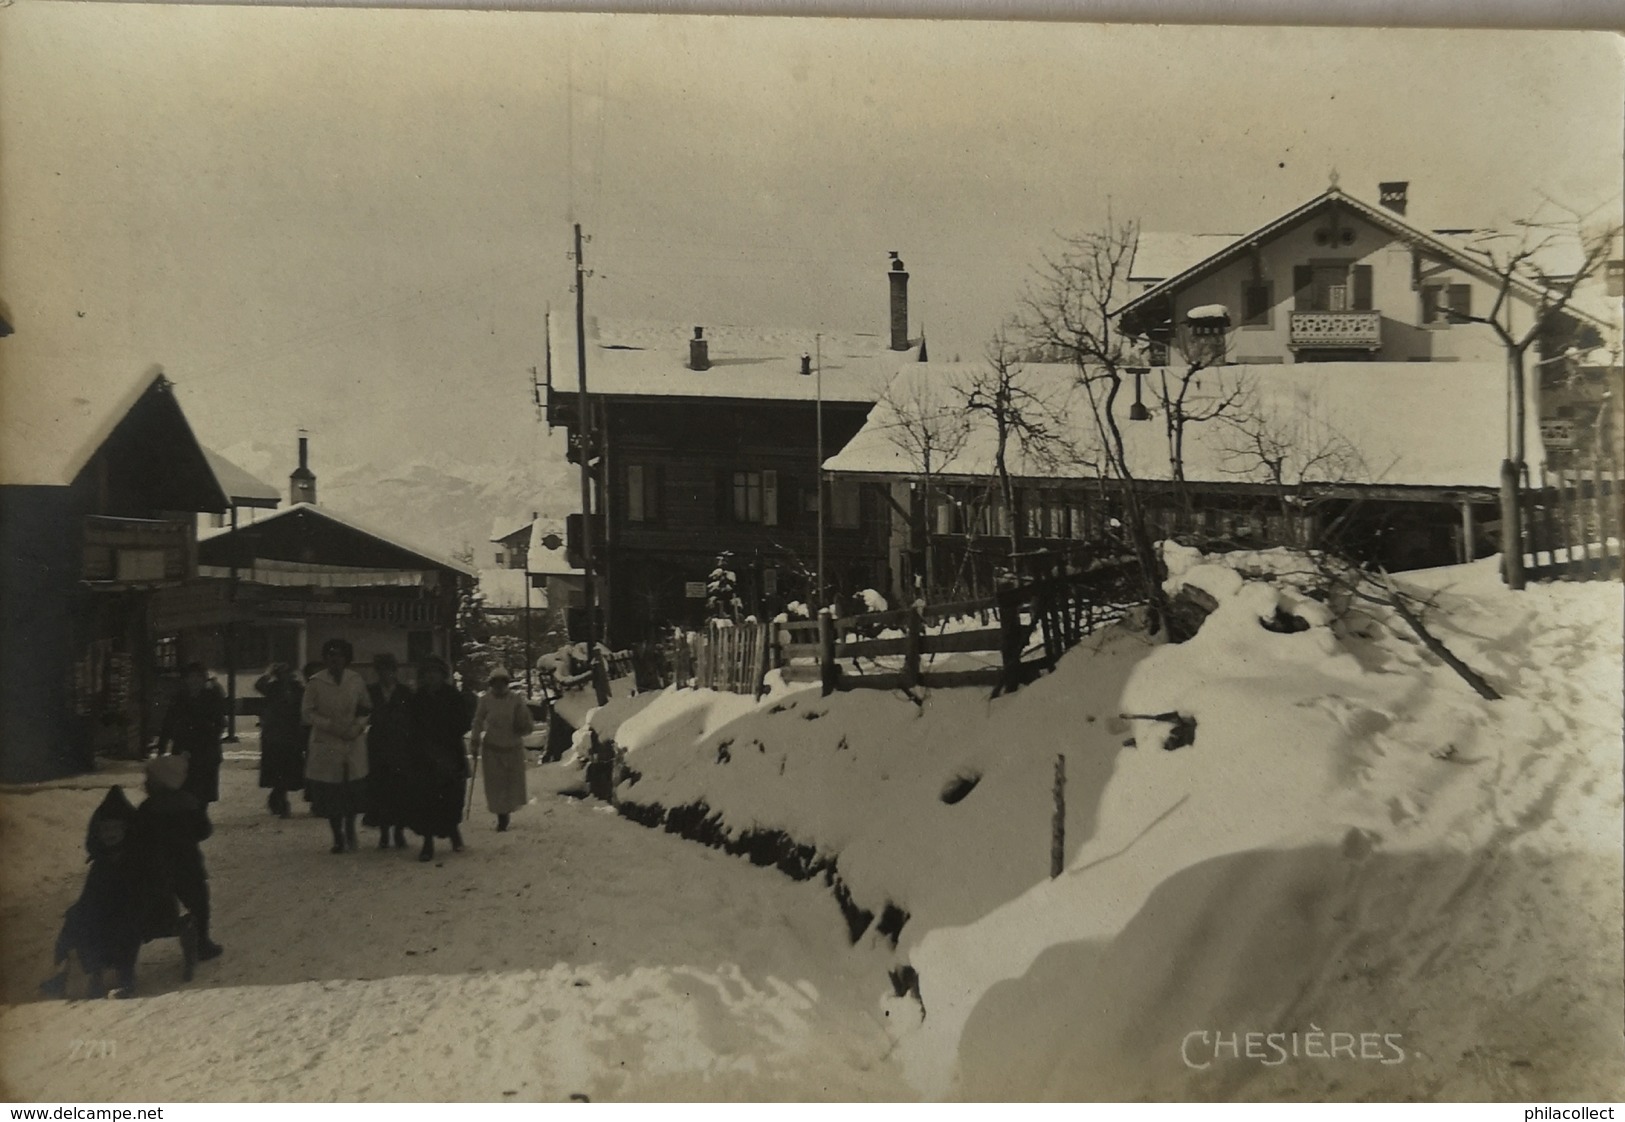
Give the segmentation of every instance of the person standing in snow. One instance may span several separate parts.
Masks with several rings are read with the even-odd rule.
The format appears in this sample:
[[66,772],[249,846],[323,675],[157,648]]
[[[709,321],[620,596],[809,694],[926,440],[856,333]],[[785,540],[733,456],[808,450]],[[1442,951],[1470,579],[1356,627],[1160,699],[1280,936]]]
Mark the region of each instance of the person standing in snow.
[[409,748],[402,792],[404,824],[424,838],[419,860],[428,862],[434,858],[434,838],[449,837],[454,851],[462,851],[463,843],[459,828],[463,814],[468,765],[463,742],[470,725],[470,712],[462,693],[449,682],[449,670],[441,659],[429,657],[419,665],[418,686],[408,701]]
[[489,674],[489,687],[477,703],[472,728],[472,748],[477,752],[484,772],[484,788],[489,810],[497,816],[497,831],[506,831],[511,813],[528,803],[524,738],[535,728],[527,697],[511,690],[509,671],[499,667]]
[[304,764],[307,736],[301,722],[302,682],[286,663],[273,663],[254,685],[266,702],[260,718],[261,746],[259,786],[271,790],[267,802],[268,811],[283,818],[292,817],[287,793],[304,787]]
[[367,737],[369,793],[368,823],[380,829],[379,848],[389,848],[392,833],[395,848],[405,848],[405,792],[411,724],[410,705],[411,691],[399,681],[397,659],[387,652],[376,655],[372,663],[378,680],[369,689],[371,716]]
[[349,668],[354,650],[346,640],[329,639],[322,647],[324,669],[307,682],[301,705],[302,722],[312,729],[305,775],[315,814],[327,818],[333,833],[332,854],[357,850],[356,817],[365,811],[368,773],[367,744],[369,693],[361,676]]
[[223,756],[222,741],[226,726],[226,699],[218,686],[209,679],[202,663],[191,662],[183,670],[182,689],[168,707],[162,725],[157,751],[161,757],[167,746],[171,754],[188,756],[187,788],[204,804],[219,800],[218,778]]

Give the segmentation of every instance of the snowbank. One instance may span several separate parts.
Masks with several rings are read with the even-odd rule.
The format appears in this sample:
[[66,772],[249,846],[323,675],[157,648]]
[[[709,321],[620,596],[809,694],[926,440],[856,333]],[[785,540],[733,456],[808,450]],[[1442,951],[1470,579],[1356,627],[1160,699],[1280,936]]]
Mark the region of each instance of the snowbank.
[[[1619,992],[1621,608],[1618,585],[1553,585],[1511,594],[1494,579],[1493,562],[1406,576],[1406,586],[1429,598],[1427,626],[1505,695],[1487,703],[1435,659],[1389,609],[1315,597],[1315,568],[1287,550],[1210,558],[1169,550],[1170,589],[1198,586],[1219,604],[1190,643],[1158,646],[1125,629],[1102,634],[1064,658],[1053,676],[997,701],[976,690],[935,691],[918,707],[893,694],[785,691],[757,705],[675,690],[620,727],[631,775],[621,800],[664,807],[703,806],[726,832],[778,831],[838,863],[840,879],[863,908],[905,915],[895,954],[917,973],[919,1002],[885,999],[909,1078],[925,1095],[982,1097],[1342,1097],[1393,1094],[1403,1086],[1447,1097],[1613,1095],[1597,1078],[1622,1060],[1616,1015],[1579,992]],[[1185,1062],[1187,1033],[1305,1033],[1338,1032],[1337,1063]],[[1066,871],[1047,879],[1055,755],[1067,757]],[[1397,1033],[1405,1083],[1379,1060],[1348,1060],[1346,1033]]]

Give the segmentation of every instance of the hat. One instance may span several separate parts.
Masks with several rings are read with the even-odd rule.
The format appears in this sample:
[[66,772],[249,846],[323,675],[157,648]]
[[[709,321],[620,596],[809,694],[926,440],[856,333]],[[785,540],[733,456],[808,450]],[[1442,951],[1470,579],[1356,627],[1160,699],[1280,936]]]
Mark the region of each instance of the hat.
[[146,766],[146,775],[153,786],[177,791],[184,784],[189,768],[189,757],[183,754],[159,756],[149,761]]
[[488,672],[487,678],[491,681],[501,680],[506,681],[511,681],[511,676],[508,670],[503,667],[497,667]]
[[335,637],[327,640],[322,645],[321,652],[324,659],[330,653],[340,653],[347,661],[354,661],[354,650],[352,644],[347,640]]

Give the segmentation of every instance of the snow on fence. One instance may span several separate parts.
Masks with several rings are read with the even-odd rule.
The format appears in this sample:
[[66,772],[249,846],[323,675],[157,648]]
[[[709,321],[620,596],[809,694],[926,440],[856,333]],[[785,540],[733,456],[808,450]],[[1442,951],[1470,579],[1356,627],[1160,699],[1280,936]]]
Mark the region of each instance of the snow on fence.
[[1594,580],[1620,577],[1622,522],[1620,465],[1603,463],[1599,458],[1589,468],[1541,470],[1540,486],[1522,491],[1525,562],[1526,574],[1532,579]]
[[[1120,619],[1137,598],[1127,566],[1114,565],[1078,573],[1065,574],[1008,589],[985,599],[836,618],[825,609],[817,619],[777,625],[776,659],[787,682],[820,681],[826,694],[838,689],[945,688],[959,686],[995,686],[1008,691],[1052,669],[1063,653],[1104,624]],[[938,655],[995,655],[980,665],[950,658],[938,666]]]
[[750,619],[738,623],[724,619],[708,620],[705,631],[688,633],[676,643],[674,680],[680,687],[692,681],[694,687],[758,696],[763,692],[763,682],[771,657],[771,625]]

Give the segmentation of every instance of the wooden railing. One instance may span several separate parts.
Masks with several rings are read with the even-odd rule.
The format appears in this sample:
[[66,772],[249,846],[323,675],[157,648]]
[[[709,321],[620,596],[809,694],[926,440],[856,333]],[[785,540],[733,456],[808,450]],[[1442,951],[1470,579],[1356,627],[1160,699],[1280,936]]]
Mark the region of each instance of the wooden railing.
[[673,679],[680,686],[691,684],[695,687],[759,696],[763,691],[763,681],[771,660],[772,635],[770,625],[752,620],[737,622],[717,619],[708,621],[704,631],[685,634],[675,643]]
[[[986,685],[1011,690],[1052,669],[1063,653],[1104,624],[1118,620],[1138,598],[1129,568],[1117,564],[1059,576],[1002,591],[992,598],[837,618],[825,610],[816,619],[778,624],[776,653],[783,677],[789,682],[820,682],[826,695],[840,688],[907,689]],[[960,653],[993,655],[986,665],[933,669],[934,656]],[[968,625],[948,631],[951,620]]]
[[1381,346],[1381,312],[1372,310],[1347,310],[1343,311],[1294,311],[1289,314],[1289,341],[1292,346],[1315,347],[1349,347],[1375,349]]

